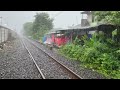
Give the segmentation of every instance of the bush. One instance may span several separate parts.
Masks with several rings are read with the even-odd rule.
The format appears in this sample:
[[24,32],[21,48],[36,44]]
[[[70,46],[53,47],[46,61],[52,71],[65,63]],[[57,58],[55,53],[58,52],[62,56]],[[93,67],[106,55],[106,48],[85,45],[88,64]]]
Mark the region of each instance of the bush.
[[[101,73],[107,77],[112,78],[119,78],[120,80],[120,51],[118,43],[116,45],[116,42],[109,38],[105,40],[103,40],[104,37],[101,38],[101,36],[98,38],[97,39],[95,34],[91,39],[88,40],[85,35],[81,40],[80,40],[76,38],[74,42],[74,44],[72,44],[66,45],[60,48],[60,51],[68,57],[73,59],[74,60],[78,60],[83,63],[83,64],[85,67],[93,69],[99,72],[100,73]],[[81,41],[83,40],[84,41],[84,45],[82,45]]]

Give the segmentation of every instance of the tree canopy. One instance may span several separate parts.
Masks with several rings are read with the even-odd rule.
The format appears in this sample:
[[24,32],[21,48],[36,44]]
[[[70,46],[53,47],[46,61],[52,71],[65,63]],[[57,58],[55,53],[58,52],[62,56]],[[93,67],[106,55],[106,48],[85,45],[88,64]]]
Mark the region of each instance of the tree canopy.
[[46,13],[37,13],[35,16],[35,22],[34,20],[33,25],[34,37],[39,38],[35,36],[37,36],[42,37],[44,34],[45,33],[53,28],[53,22],[52,24],[53,20],[54,19],[50,19],[49,15]]
[[23,25],[24,29],[24,34],[27,35],[32,35],[32,31],[33,23],[32,22],[28,22]]
[[[93,14],[96,20],[96,21],[100,22],[101,21],[105,23],[114,24],[112,25],[120,26],[120,11],[94,11]],[[120,31],[119,27],[116,31],[117,33],[116,38],[118,43],[119,41],[120,43]]]
[[96,19],[96,21],[104,21],[104,22],[116,25],[119,25],[120,23],[120,11],[94,11],[93,14]]
[[53,19],[50,18],[48,13],[36,13],[35,17],[34,15],[35,19],[32,23],[30,22],[25,23],[24,25],[24,29],[25,35],[29,35],[33,37],[35,39],[39,39],[47,32],[53,28]]

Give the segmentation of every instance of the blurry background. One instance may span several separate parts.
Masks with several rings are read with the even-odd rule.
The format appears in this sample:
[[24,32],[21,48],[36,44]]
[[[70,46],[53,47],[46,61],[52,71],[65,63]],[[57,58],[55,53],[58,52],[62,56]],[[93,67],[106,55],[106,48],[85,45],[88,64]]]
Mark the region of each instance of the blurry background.
[[54,18],[53,24],[54,22],[54,28],[62,28],[60,27],[65,28],[67,28],[69,26],[73,26],[81,23],[81,11],[0,11],[0,17],[2,17],[2,25],[3,25],[16,30],[19,31],[23,28],[23,24],[26,22],[33,21],[34,19],[34,15],[38,12],[46,12],[51,16],[49,17]]

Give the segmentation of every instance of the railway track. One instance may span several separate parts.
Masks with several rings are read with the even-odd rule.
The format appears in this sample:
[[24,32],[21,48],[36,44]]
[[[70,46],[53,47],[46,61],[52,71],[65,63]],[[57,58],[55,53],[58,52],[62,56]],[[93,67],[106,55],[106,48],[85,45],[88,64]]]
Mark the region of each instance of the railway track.
[[22,43],[24,47],[28,53],[30,57],[33,61],[36,67],[40,74],[42,78],[42,79],[46,79],[44,75],[39,67],[36,62],[28,48],[26,46],[23,40],[21,40]]
[[[44,54],[53,60],[53,62],[55,62],[65,71],[70,75],[72,79],[82,79],[82,77],[81,77],[70,69],[61,63],[53,57],[46,52],[42,49],[33,43],[33,42],[26,38],[23,38],[26,40],[35,47],[39,50],[42,51],[43,55]],[[31,53],[25,45],[24,43],[24,45],[30,56],[34,62],[40,73],[44,80],[45,79],[46,79],[44,75],[39,67],[35,61],[35,60],[32,55]]]

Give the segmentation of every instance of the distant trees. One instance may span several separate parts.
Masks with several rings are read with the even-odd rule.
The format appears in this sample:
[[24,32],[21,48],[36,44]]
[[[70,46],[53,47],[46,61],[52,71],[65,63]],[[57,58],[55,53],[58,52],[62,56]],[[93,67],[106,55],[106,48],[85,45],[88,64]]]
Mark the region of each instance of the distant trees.
[[32,22],[28,22],[23,25],[24,29],[24,35],[30,36],[29,35],[31,36],[33,32],[32,33],[33,23]]
[[50,18],[48,13],[36,13],[35,18],[36,19],[32,22],[29,22],[25,23],[23,27],[24,27],[24,34],[28,36],[32,36],[32,38],[36,39],[40,39],[44,34],[53,28],[53,19]]

